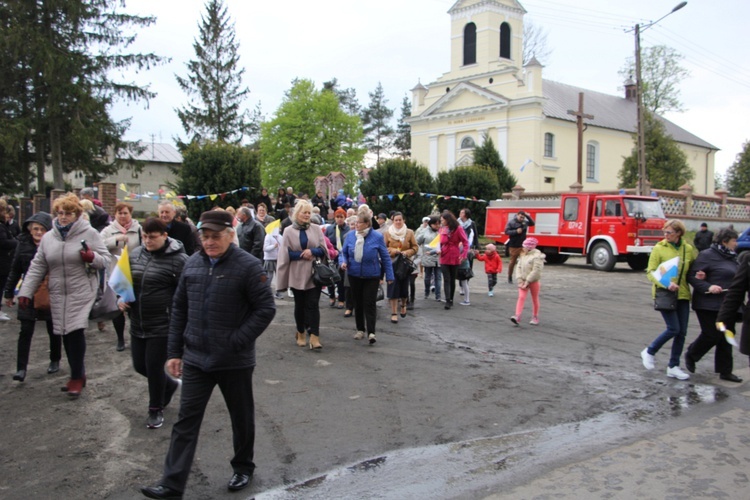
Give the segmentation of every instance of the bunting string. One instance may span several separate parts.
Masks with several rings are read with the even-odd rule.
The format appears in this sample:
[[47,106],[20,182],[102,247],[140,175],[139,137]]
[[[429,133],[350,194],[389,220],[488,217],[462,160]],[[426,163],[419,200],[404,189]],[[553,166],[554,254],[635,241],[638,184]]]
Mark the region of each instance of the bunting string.
[[[247,186],[220,193],[195,195],[185,194],[177,194],[173,191],[167,191],[160,189],[157,193],[149,192],[141,194],[129,192],[125,183],[119,185],[120,190],[126,193],[124,201],[144,198],[158,200],[163,198],[170,199],[177,199],[189,201],[194,200],[202,200],[207,198],[213,201],[219,198],[222,200],[228,195],[255,189]],[[405,196],[419,196],[427,198],[431,198],[447,200],[457,200],[469,202],[488,203],[488,201],[474,197],[418,192],[409,192],[407,193],[398,193],[390,194],[372,195],[368,198],[373,202],[386,199],[392,201],[395,197],[402,201]]]

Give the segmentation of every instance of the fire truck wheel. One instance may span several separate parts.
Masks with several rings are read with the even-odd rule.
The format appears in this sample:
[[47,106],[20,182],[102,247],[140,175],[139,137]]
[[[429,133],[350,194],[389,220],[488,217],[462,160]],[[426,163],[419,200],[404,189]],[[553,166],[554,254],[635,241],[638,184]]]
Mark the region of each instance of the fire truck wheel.
[[616,258],[613,254],[610,247],[607,243],[602,242],[596,244],[592,249],[590,258],[592,266],[597,270],[608,272],[612,270],[616,263]]
[[626,258],[628,264],[633,270],[640,271],[647,269],[649,258],[649,254],[628,254]]

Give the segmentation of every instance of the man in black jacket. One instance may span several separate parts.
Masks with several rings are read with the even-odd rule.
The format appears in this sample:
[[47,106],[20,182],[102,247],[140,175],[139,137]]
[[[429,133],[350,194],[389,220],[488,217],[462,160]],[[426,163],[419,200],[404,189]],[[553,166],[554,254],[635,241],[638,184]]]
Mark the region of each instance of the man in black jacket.
[[167,232],[168,236],[183,243],[186,252],[190,257],[195,251],[195,243],[190,226],[186,223],[181,222],[175,219],[176,211],[174,206],[171,202],[165,201],[158,204],[159,218],[167,224]]
[[259,259],[263,260],[263,247],[265,236],[265,231],[263,225],[255,220],[252,216],[250,209],[246,207],[240,207],[237,212],[237,217],[241,224],[241,230],[238,230],[239,236],[239,247]]
[[706,223],[702,223],[698,232],[696,232],[694,239],[694,244],[696,248],[699,252],[706,249],[710,247],[712,242],[713,242],[714,236],[713,232],[709,231]]
[[509,220],[505,229],[505,234],[509,236],[509,240],[506,244],[509,250],[510,258],[508,269],[508,283],[512,283],[513,271],[519,256],[522,250],[522,245],[527,235],[527,230],[529,226],[534,226],[535,222],[525,211],[520,210],[513,219]]
[[255,342],[275,316],[275,303],[267,277],[259,260],[232,244],[234,233],[231,214],[224,211],[208,211],[201,215],[199,227],[204,250],[189,259],[184,268],[175,293],[169,330],[167,371],[174,377],[182,377],[183,382],[179,415],[173,429],[162,478],[157,485],[141,488],[141,492],[149,498],[182,498],[195,453],[201,422],[213,389],[219,385],[232,422],[234,455],[230,462],[233,472],[227,486],[230,491],[242,490],[250,483],[255,467],[253,456],[255,431],[252,377],[255,364]]

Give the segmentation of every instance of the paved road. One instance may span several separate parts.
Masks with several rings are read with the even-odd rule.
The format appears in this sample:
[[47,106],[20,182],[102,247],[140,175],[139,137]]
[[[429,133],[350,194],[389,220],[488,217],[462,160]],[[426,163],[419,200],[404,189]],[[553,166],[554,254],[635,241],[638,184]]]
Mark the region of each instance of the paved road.
[[[291,299],[282,300],[272,327],[259,340],[255,390],[257,407],[256,478],[246,496],[261,498],[467,498],[572,498],[665,498],[691,496],[745,497],[749,408],[745,385],[720,382],[712,372],[712,358],[700,362],[696,376],[684,383],[665,377],[667,353],[657,354],[657,371],[644,371],[638,353],[664,326],[652,308],[645,276],[619,264],[613,273],[595,272],[576,258],[561,266],[547,266],[544,273],[541,324],[513,326],[508,319],[515,303],[516,289],[501,283],[494,298],[488,297],[480,263],[475,263],[476,278],[471,281],[473,305],[445,311],[439,302],[418,300],[416,309],[394,326],[381,308],[377,343],[373,346],[353,340],[354,322],[323,303],[322,353],[295,347]],[[0,496],[13,497],[26,486],[44,498],[57,484],[14,465],[30,460],[44,467],[85,464],[90,479],[56,489],[59,498],[75,498],[80,493],[111,498],[134,498],[137,486],[157,479],[167,444],[169,427],[150,432],[143,427],[145,383],[133,374],[126,355],[113,353],[113,341],[104,334],[90,333],[89,370],[92,384],[78,402],[59,401],[60,394],[39,389],[60,384],[39,371],[44,362],[44,341],[35,341],[36,372],[21,388],[11,382],[15,323],[0,325],[0,360],[4,369],[0,394],[8,404],[27,404],[40,415],[51,408],[88,418],[91,445],[49,459],[32,447],[22,450],[0,443],[0,452],[15,472],[0,481]],[[186,498],[238,498],[225,492],[231,443],[228,420],[218,391],[211,400]],[[31,431],[30,423],[16,421],[0,430],[0,441]],[[750,379],[745,356],[735,355],[738,375]],[[14,414],[4,403],[0,415],[4,422]],[[698,325],[693,316],[688,339],[696,338]],[[176,408],[166,410],[167,424],[174,422]]]

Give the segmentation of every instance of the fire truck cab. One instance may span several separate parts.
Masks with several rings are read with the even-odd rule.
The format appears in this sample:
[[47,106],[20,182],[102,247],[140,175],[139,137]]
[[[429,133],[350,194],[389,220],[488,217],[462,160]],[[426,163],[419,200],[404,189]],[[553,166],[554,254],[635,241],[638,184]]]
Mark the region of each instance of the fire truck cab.
[[535,221],[535,225],[530,227],[527,234],[539,240],[538,248],[546,254],[548,263],[564,263],[570,255],[583,255],[596,270],[611,271],[617,262],[627,262],[633,270],[642,270],[647,267],[649,255],[655,243],[662,239],[661,229],[666,221],[658,198],[617,194],[577,193],[565,193],[553,199],[541,200],[493,200],[487,208],[486,236],[503,244],[509,240],[504,231],[508,221],[523,209]]

